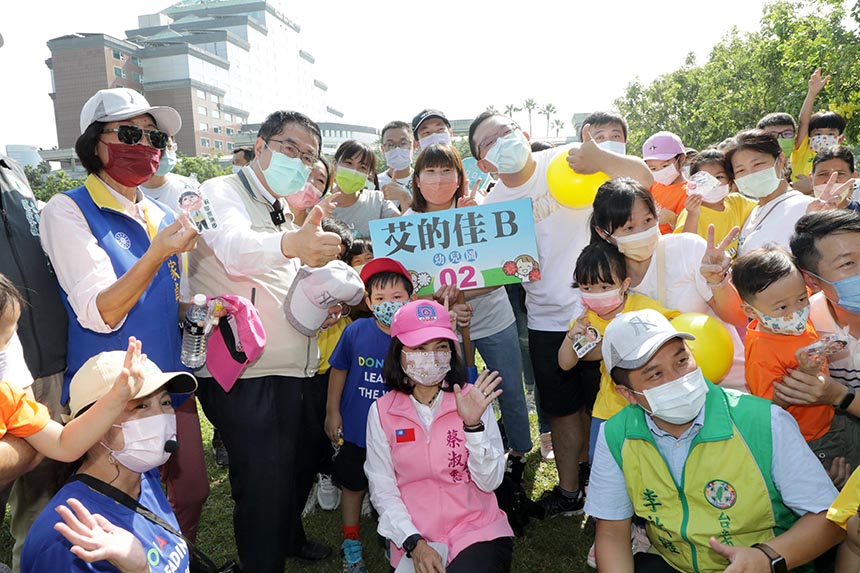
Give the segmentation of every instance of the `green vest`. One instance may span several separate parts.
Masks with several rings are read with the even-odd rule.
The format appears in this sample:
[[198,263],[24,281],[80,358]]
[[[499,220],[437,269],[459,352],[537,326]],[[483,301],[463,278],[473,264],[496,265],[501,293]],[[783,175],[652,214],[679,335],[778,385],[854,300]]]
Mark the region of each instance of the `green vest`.
[[706,398],[704,424],[693,440],[683,469],[680,485],[676,484],[647,424],[645,412],[639,406],[628,406],[606,422],[604,431],[609,450],[624,474],[628,494],[634,506],[635,514],[647,520],[646,530],[653,547],[669,564],[680,571],[711,572],[724,571],[729,562],[710,548],[708,539],[712,536],[724,544],[748,546],[758,542],[765,542],[787,530],[797,518],[783,503],[771,476],[772,447],[770,402],[708,383],[709,392]]

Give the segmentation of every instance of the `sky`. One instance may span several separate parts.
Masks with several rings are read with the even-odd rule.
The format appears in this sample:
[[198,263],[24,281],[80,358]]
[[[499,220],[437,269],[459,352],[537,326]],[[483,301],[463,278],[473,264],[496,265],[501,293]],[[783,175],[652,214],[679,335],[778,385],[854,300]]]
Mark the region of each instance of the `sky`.
[[[380,127],[392,119],[410,120],[418,111],[429,107],[443,110],[451,120],[473,118],[491,104],[500,110],[532,97],[540,106],[551,102],[566,125],[560,135],[570,135],[572,114],[609,108],[634,78],[647,82],[682,65],[688,53],[694,52],[702,63],[711,49],[733,26],[745,32],[758,29],[763,0],[722,0],[718,9],[702,10],[687,0],[572,2],[550,0],[510,3],[458,0],[424,2],[377,0],[358,2],[345,0],[290,2],[283,0],[282,11],[301,26],[300,47],[316,57],[316,77],[328,85],[328,104],[344,113],[343,122]],[[30,0],[4,12],[0,28],[5,43],[0,49],[0,67],[4,79],[0,97],[0,147],[10,144],[29,144],[47,148],[57,145],[49,71],[43,62],[51,56],[46,44],[49,39],[75,32],[105,33],[124,39],[126,30],[137,28],[137,15],[157,12],[171,5],[170,0],[80,0],[74,3],[57,0]],[[533,114],[532,136],[546,136],[546,117]],[[527,129],[528,119],[524,111],[514,117]]]

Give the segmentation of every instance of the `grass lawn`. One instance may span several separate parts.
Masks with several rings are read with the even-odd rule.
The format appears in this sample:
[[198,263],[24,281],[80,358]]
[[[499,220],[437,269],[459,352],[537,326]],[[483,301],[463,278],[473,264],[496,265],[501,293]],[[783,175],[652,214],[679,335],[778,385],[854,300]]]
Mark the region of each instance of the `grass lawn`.
[[[552,572],[556,571],[577,572],[589,570],[585,563],[585,557],[593,539],[593,526],[580,517],[558,517],[541,522],[533,520],[526,530],[526,537],[515,540],[513,572]],[[236,556],[232,527],[232,502],[227,470],[216,465],[211,450],[212,427],[200,411],[211,492],[202,517],[198,538],[199,546],[219,564]],[[557,480],[554,462],[542,462],[538,446],[536,417],[532,414],[532,431],[535,448],[528,457],[525,479],[527,489],[535,500],[544,491],[553,487]],[[341,540],[340,511],[322,511],[318,506],[304,521],[308,535],[322,540],[334,547],[339,547]],[[375,520],[364,519],[361,534],[364,544],[364,556],[370,573],[388,573],[389,569],[382,550],[375,541]],[[327,561],[314,566],[304,566],[289,561],[285,571],[339,573],[341,569],[340,558],[336,555]],[[7,525],[0,529],[0,562],[11,563],[12,540]]]

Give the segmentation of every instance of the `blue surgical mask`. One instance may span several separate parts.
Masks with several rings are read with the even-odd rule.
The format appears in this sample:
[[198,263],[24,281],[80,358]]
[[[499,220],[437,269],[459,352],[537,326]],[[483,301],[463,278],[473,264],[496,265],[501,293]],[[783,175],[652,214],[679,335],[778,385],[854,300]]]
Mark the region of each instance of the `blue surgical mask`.
[[778,334],[794,336],[800,336],[806,329],[810,313],[810,306],[808,305],[803,308],[798,310],[787,316],[781,317],[775,317],[762,313],[753,307],[753,310],[762,325],[768,329]]
[[232,164],[231,169],[232,173],[235,174],[239,173],[240,170],[241,172],[242,166],[234,165],[233,166]]
[[516,129],[510,133],[498,139],[487,152],[484,159],[496,167],[496,172],[503,174],[512,174],[520,172],[526,164],[531,153],[531,148],[527,140],[520,130]]
[[452,140],[449,131],[446,130],[442,132],[431,134],[419,139],[419,146],[422,151],[431,145],[436,144],[441,144],[450,145]]
[[822,281],[834,287],[838,297],[838,301],[831,301],[845,310],[854,314],[860,314],[860,275],[850,277],[832,282],[826,280],[814,273],[809,273]]
[[626,143],[618,141],[606,140],[597,144],[599,148],[621,155],[626,155]]
[[386,326],[390,326],[392,322],[394,314],[402,307],[406,304],[406,301],[384,301],[373,307],[373,312],[374,316],[378,321]]
[[299,157],[291,158],[282,153],[275,152],[271,150],[271,158],[268,167],[262,171],[268,185],[274,193],[280,196],[287,196],[302,190],[312,169],[305,165]]
[[175,151],[164,150],[162,153],[157,170],[156,169],[155,175],[160,176],[164,176],[171,172],[177,163],[177,156]]

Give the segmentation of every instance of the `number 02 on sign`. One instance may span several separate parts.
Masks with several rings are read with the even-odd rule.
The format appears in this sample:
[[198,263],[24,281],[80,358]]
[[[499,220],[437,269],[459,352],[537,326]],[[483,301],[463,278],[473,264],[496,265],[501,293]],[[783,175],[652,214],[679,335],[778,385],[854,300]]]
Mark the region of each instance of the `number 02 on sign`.
[[375,256],[390,257],[402,263],[410,271],[417,295],[421,296],[434,293],[440,286],[455,285],[462,290],[540,280],[540,266],[537,251],[531,202],[527,199],[428,213],[421,213],[390,219],[381,219],[369,223]]

